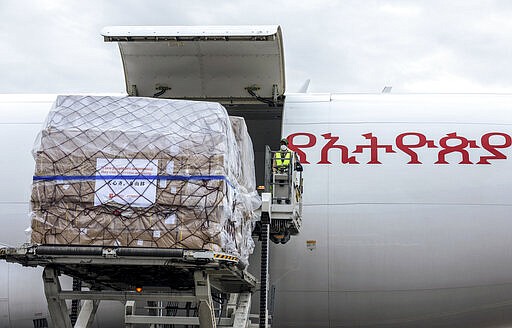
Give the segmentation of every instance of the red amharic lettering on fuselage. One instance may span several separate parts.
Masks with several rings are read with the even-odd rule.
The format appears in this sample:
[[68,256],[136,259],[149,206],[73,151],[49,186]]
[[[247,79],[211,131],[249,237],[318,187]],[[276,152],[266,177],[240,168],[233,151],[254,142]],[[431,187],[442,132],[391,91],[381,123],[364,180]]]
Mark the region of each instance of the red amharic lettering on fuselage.
[[[457,164],[492,164],[491,161],[507,159],[507,156],[501,151],[512,146],[512,138],[509,134],[501,132],[491,132],[483,134],[477,141],[460,135],[456,132],[448,133],[437,140],[427,137],[424,133],[414,132],[407,132],[401,133],[396,136],[393,144],[386,144],[379,141],[379,137],[373,133],[362,134],[361,143],[356,145],[345,145],[340,137],[327,132],[318,137],[314,134],[305,132],[299,132],[288,135],[289,148],[297,153],[302,164],[311,164],[308,158],[307,151],[318,145],[322,146],[320,153],[320,160],[315,164],[331,164],[336,163],[352,165],[361,163],[357,156],[366,152],[370,160],[365,164],[382,164],[381,160],[384,155],[389,156],[402,152],[408,159],[407,164],[423,164],[419,151],[423,149],[429,149],[436,152],[434,164],[451,164],[448,159],[449,154],[451,159],[458,158]],[[481,154],[472,154],[471,149],[480,149]]]

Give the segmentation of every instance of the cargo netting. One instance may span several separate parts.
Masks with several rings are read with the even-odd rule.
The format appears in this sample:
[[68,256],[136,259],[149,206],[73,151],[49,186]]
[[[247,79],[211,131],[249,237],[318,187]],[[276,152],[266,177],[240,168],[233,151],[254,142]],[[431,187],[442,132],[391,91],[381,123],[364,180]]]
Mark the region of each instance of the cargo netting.
[[252,143],[243,118],[229,117],[224,107],[217,103],[132,97],[90,96],[59,96],[56,101],[36,141],[33,153],[36,163],[31,200],[32,210],[32,242],[40,244],[90,245],[199,249],[231,253],[247,263],[254,246],[251,235],[256,218],[254,211],[261,205],[256,191]]

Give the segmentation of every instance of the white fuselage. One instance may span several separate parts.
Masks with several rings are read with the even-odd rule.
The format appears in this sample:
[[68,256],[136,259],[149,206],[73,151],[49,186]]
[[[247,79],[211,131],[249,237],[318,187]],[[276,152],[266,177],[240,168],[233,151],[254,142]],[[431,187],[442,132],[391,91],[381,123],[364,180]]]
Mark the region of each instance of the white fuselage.
[[[511,159],[489,159],[491,146],[510,158],[510,137],[512,121],[512,95],[345,95],[289,95],[285,106],[283,132],[296,145],[311,145],[316,137],[316,142],[310,147],[299,146],[311,164],[304,164],[304,226],[300,235],[284,247],[273,247],[271,272],[276,291],[274,314],[277,327],[418,326],[430,327],[437,325],[462,327],[503,325],[512,323],[512,197],[512,163]],[[352,155],[358,163],[343,163],[340,148],[327,151],[329,164],[322,164],[322,149],[334,137],[340,137],[335,144],[347,146],[347,162]],[[369,133],[376,138],[376,144],[390,148],[378,148],[378,164],[372,164]],[[450,151],[465,140],[445,139],[452,132],[469,140],[463,153]],[[407,151],[413,150],[421,164],[408,164],[414,156],[402,151],[397,144]],[[403,145],[422,145],[420,133],[427,141],[422,147],[406,149]],[[316,249],[308,250],[306,240],[316,240]],[[467,155],[471,164],[459,164]],[[483,160],[491,164],[477,164]]]
[[[411,95],[289,94],[286,99],[283,117],[283,136],[287,136],[304,163],[304,211],[302,232],[285,245],[274,245],[271,250],[271,299],[274,327],[360,327],[505,326],[512,323],[512,164],[509,158],[512,120],[512,95]],[[29,197],[34,164],[30,152],[37,134],[54,98],[50,96],[0,96],[1,177],[3,186],[0,190],[0,242],[16,247],[27,240],[24,231],[29,225]],[[39,270],[1,262],[0,267],[0,327],[33,327],[33,319],[48,317]],[[96,327],[120,326],[122,313],[119,305],[117,315],[99,313]]]

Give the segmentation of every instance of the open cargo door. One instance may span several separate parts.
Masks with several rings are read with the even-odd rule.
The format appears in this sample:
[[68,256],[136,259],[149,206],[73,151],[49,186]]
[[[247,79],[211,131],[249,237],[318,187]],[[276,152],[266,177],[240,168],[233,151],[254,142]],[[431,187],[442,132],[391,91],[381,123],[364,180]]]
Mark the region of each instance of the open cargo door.
[[266,102],[272,105],[280,103],[285,90],[284,63],[281,28],[276,26],[225,26],[207,27],[193,26],[163,26],[145,27],[141,26],[107,27],[102,30],[105,42],[118,42],[123,62],[127,93],[131,95],[151,97],[209,100],[236,104]]

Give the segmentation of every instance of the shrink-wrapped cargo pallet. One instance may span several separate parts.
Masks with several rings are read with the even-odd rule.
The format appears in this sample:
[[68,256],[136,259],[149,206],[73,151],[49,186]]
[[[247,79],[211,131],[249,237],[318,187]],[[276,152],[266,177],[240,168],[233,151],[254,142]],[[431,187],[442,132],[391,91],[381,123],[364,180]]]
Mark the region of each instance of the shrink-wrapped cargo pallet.
[[40,133],[34,149],[36,163],[32,193],[32,242],[42,244],[125,246],[201,249],[226,252],[239,256],[245,263],[254,246],[251,235],[255,217],[253,212],[260,204],[255,188],[253,148],[243,118],[229,117],[221,105],[213,103],[130,97],[59,96]]

